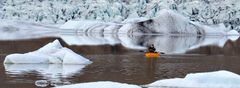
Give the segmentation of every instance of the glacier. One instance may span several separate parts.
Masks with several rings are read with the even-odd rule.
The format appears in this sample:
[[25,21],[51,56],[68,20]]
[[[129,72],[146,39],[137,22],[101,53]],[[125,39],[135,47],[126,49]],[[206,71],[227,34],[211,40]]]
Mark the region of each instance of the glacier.
[[[125,20],[121,22],[105,22],[101,21],[81,20],[71,20],[62,25],[58,24],[59,25],[45,25],[37,23],[26,22],[16,21],[10,21],[8,20],[0,22],[4,25],[0,25],[0,34],[0,40],[14,40],[35,38],[48,37],[58,37],[62,39],[69,45],[113,45],[120,44],[127,48],[133,49],[144,50],[149,44],[153,44],[158,45],[157,50],[167,53],[183,53],[190,48],[193,49],[202,46],[209,45],[216,45],[222,47],[226,41],[230,38],[235,38],[235,40],[239,37],[239,33],[235,30],[230,30],[230,28],[226,27],[222,24],[214,25],[206,25],[188,20],[187,18],[174,11],[168,10],[162,10],[158,13],[160,17],[155,17],[150,19],[142,17],[130,18]],[[180,44],[175,44],[172,40],[172,38]],[[154,37],[154,35],[163,36],[161,37]],[[35,56],[31,52],[30,55]],[[173,37],[175,36],[182,36],[180,37]],[[166,44],[170,45],[172,46],[167,46]]]
[[220,71],[207,72],[195,73],[191,73],[186,75],[185,78],[176,78],[159,80],[149,84],[143,85],[137,85],[121,83],[108,81],[101,81],[95,82],[81,83],[69,85],[54,87],[57,88],[93,88],[97,87],[106,88],[116,88],[114,87],[123,88],[143,88],[141,87],[148,88],[156,88],[175,87],[173,88],[191,87],[210,88],[208,87],[215,88],[236,88],[240,87],[240,75],[234,73],[229,71],[224,70],[220,70]]
[[65,25],[60,26],[60,29],[65,30],[74,30],[77,32],[84,33],[82,32],[89,33],[98,33],[103,34],[107,33],[126,34],[150,34],[155,33],[153,34],[173,35],[180,35],[184,34],[191,35],[211,35],[209,36],[215,35],[213,36],[220,35],[239,35],[239,33],[224,26],[224,24],[213,25],[213,26],[206,25],[196,22],[191,21],[182,15],[170,10],[163,10],[159,11],[158,16],[150,19],[144,18],[126,19],[125,21],[118,23],[111,22],[91,21],[69,21],[64,24]]
[[107,22],[110,21],[117,21],[115,22],[126,20],[124,19],[143,17],[150,18],[157,17],[159,12],[163,9],[168,9],[176,11],[187,17],[189,19],[196,22],[200,22],[204,24],[216,24],[223,23],[227,26],[239,31],[239,26],[240,22],[239,17],[239,0],[103,0],[99,1],[93,0],[58,0],[54,1],[40,0],[20,0],[22,1],[16,0],[0,0],[0,19],[20,20],[25,21],[25,20],[43,23],[63,23],[70,20],[99,20]]
[[21,54],[15,53],[17,54],[11,54],[6,56],[4,62],[4,64],[81,64],[86,65],[92,63],[91,61],[87,59],[82,56],[77,54],[71,50],[67,48],[61,46],[60,42],[57,40],[56,40],[52,42],[35,51],[27,53]]

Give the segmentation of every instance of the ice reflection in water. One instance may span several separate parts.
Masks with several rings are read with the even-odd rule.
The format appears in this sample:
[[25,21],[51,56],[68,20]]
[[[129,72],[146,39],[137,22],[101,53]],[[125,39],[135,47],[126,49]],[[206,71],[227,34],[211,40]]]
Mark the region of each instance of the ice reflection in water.
[[[49,83],[55,83],[55,85],[57,85],[56,81],[64,81],[61,79],[66,78],[70,78],[76,74],[76,73],[81,74],[80,70],[81,71],[85,66],[86,65],[71,65],[53,64],[4,64],[5,70],[7,75],[9,75],[11,77],[20,77],[25,74],[38,73],[36,74],[41,75],[42,78],[39,79],[43,79],[49,81]],[[19,79],[12,79],[11,82],[19,82]],[[68,82],[66,79],[64,82]]]
[[21,74],[25,72],[36,71],[43,75],[46,79],[51,78],[51,79],[53,78],[55,79],[63,77],[69,77],[82,70],[85,66],[86,65],[69,65],[53,64],[4,64],[5,69],[8,75],[9,74]]
[[189,50],[198,48],[198,47],[210,45],[214,45],[219,47],[223,47],[227,40],[231,40],[233,41],[237,40],[239,36],[185,36],[177,35],[173,36],[153,35],[126,35],[122,34],[114,35],[112,34],[104,35],[95,34],[97,35],[80,34],[76,35],[71,34],[73,35],[62,35],[60,36],[67,44],[72,45],[80,45],[78,46],[85,45],[107,45],[105,44],[113,45],[120,44],[125,47],[131,49],[145,50],[147,46],[151,45],[149,44],[154,44],[157,50],[158,51],[163,52],[168,54],[183,53],[184,53]]

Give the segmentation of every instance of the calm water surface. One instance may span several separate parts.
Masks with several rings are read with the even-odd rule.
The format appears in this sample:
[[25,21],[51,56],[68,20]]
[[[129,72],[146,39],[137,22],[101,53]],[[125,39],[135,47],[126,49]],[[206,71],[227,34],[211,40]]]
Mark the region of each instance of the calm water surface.
[[[48,43],[54,41],[55,39],[59,39],[62,45],[71,49],[77,53],[91,60],[93,63],[87,66],[81,65],[65,65],[43,64],[7,64],[9,65],[0,64],[0,88],[36,88],[35,81],[44,80],[48,81],[48,87],[86,82],[105,81],[111,81],[142,85],[147,84],[162,79],[182,77],[189,73],[224,70],[232,71],[240,75],[240,60],[238,55],[240,55],[240,39],[235,37],[235,40],[231,40],[227,37],[204,37],[168,36],[146,35],[142,36],[132,37],[119,37],[113,38],[111,42],[107,42],[103,39],[111,38],[101,37],[74,37],[76,39],[83,39],[88,38],[88,40],[93,39],[89,42],[66,41],[66,39],[72,38],[73,36],[65,36],[61,38],[53,37],[35,39],[19,40],[4,40],[0,41],[0,62],[3,63],[5,56],[14,53],[24,53],[36,50]],[[150,44],[155,44],[157,50],[166,53],[155,59],[148,59],[144,57],[144,48]],[[93,41],[95,41],[93,45]]]

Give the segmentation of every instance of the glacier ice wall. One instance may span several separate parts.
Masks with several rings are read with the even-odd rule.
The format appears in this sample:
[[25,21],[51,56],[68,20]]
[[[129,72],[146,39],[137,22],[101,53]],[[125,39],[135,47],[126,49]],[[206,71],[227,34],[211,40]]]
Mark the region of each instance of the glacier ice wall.
[[157,17],[158,15],[157,13],[163,9],[169,9],[174,10],[182,14],[191,20],[196,21],[207,24],[216,24],[223,23],[227,26],[233,28],[240,29],[238,27],[240,24],[239,16],[240,13],[238,4],[240,3],[240,0],[100,0],[102,1],[94,0],[55,0],[51,1],[47,0],[0,0],[0,19],[29,20],[39,22],[57,23],[61,23],[65,22],[69,20],[77,20],[81,19],[90,20],[115,21],[121,21],[125,19],[132,18],[144,17],[148,18]]

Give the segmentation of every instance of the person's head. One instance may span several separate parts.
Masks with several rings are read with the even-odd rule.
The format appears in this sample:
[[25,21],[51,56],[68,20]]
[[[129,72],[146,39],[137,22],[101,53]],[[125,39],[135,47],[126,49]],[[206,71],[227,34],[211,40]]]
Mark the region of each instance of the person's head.
[[154,44],[151,44],[152,47],[154,47]]

